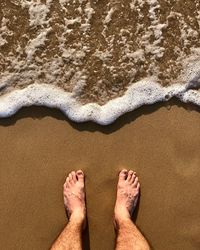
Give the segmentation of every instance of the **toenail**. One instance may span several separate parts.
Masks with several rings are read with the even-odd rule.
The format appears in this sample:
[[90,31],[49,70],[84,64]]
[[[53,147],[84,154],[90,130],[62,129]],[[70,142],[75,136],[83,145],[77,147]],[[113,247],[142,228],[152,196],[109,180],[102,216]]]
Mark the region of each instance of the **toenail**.
[[82,170],[78,170],[77,173],[79,175],[83,175],[83,171]]
[[127,171],[128,170],[124,169],[120,172],[123,173],[127,173]]

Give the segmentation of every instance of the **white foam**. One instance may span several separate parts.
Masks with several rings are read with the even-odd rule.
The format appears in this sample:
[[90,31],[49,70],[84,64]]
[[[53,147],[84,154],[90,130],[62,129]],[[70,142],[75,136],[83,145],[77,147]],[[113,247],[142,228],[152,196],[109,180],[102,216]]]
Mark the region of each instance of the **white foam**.
[[[113,7],[112,7],[107,11],[107,15],[106,15],[104,20],[103,21],[103,28],[104,26],[102,33],[102,34],[106,40],[107,42],[108,40],[108,38],[106,36],[106,31],[108,30],[108,26],[111,21],[112,21],[112,17],[116,9]],[[109,7],[109,4],[108,5]]]
[[21,0],[21,5],[23,8],[27,8],[29,9],[29,13],[30,19],[29,18],[30,26],[41,26],[43,27],[46,23],[47,25],[49,24],[49,20],[47,20],[47,16],[50,10],[51,9],[49,9],[52,2],[52,0],[49,0],[45,3],[47,4],[42,4],[40,0],[35,1],[35,0],[28,1],[24,0]]
[[91,6],[90,2],[87,2],[85,6],[84,10],[86,17],[85,19],[85,23],[81,24],[81,29],[85,32],[89,30],[91,26],[90,21],[91,20],[93,15],[95,12],[93,8]]
[[40,33],[37,37],[29,41],[28,45],[26,46],[25,51],[27,55],[27,60],[31,60],[36,51],[40,46],[44,45],[47,38],[47,34],[52,30],[52,28],[48,28],[46,29],[45,29],[41,32]]
[[[102,13],[100,31],[106,40],[102,43],[101,39],[91,42],[94,37],[93,24],[92,20],[95,15],[95,5],[88,0],[71,1],[67,0],[59,0],[60,8],[64,11],[61,22],[55,23],[57,14],[51,11],[53,0],[27,0],[20,0],[19,4],[28,11],[28,23],[30,27],[29,31],[34,30],[34,37],[26,33],[21,36],[27,41],[24,45],[18,42],[14,48],[14,52],[10,51],[5,57],[0,55],[0,65],[8,65],[1,75],[0,80],[0,89],[3,93],[0,97],[0,117],[6,117],[12,115],[23,106],[40,105],[59,108],[71,119],[78,122],[91,120],[104,125],[111,123],[118,117],[123,114],[144,105],[167,100],[175,96],[184,102],[191,102],[200,105],[200,92],[191,88],[200,86],[198,78],[200,74],[200,48],[194,47],[191,42],[198,40],[198,30],[191,26],[180,12],[171,11],[166,19],[161,18],[161,7],[158,0],[130,0],[130,10],[138,12],[138,21],[134,35],[129,25],[121,27],[118,34],[112,32],[114,25],[113,13],[120,8],[116,1],[106,5],[106,11]],[[170,87],[163,87],[158,84],[159,62],[164,59],[166,47],[163,42],[165,31],[171,25],[168,18],[177,18],[180,34],[180,46],[176,45],[172,48],[177,58],[175,67],[179,65],[183,72],[177,74],[176,85],[172,82]],[[0,34],[0,47],[5,45],[14,32],[7,28],[12,26],[6,15],[1,21]],[[98,70],[94,70],[95,74],[100,76],[91,88],[88,84],[90,73],[89,67],[93,62],[93,58],[95,63],[101,61],[102,65]],[[51,31],[54,36],[51,36],[52,42],[58,40],[58,50],[52,51],[52,56],[47,57],[49,50],[45,45]],[[104,75],[101,79],[101,69],[111,73],[112,90],[108,90],[104,86]],[[145,76],[155,76],[152,78],[148,78],[138,81],[135,77],[145,65]],[[79,3],[77,9],[80,14],[72,14],[68,5]],[[128,89],[120,88],[121,80],[124,75],[128,76],[127,85]],[[148,17],[149,23],[145,25],[145,18],[143,8],[144,4],[148,4]],[[92,99],[106,104],[101,106],[96,103],[82,104],[81,101],[87,101]],[[112,61],[116,51],[119,52],[120,57],[117,63]],[[79,41],[75,39],[72,45],[69,38],[77,35],[81,34]],[[195,19],[200,25],[200,11]],[[183,50],[190,46],[189,55]],[[90,98],[87,100],[87,89],[88,85]],[[164,74],[171,73],[170,66]],[[134,49],[132,38],[137,45]],[[24,51],[28,57],[23,59]],[[55,31],[55,24],[59,32]],[[124,68],[124,72],[117,72]],[[117,42],[120,46],[115,46]]]
[[200,93],[195,90],[188,90],[189,85],[178,84],[167,87],[163,87],[158,84],[152,79],[145,79],[129,87],[124,96],[112,100],[102,106],[95,103],[91,103],[84,105],[81,104],[77,101],[72,93],[66,92],[59,88],[58,87],[45,84],[34,84],[30,85],[24,89],[14,91],[0,97],[0,117],[8,117],[14,114],[23,106],[40,105],[59,109],[70,119],[77,122],[93,121],[102,125],[107,125],[111,123],[124,113],[132,111],[143,105],[151,104],[162,101],[166,101],[175,96],[186,102],[192,102],[200,106]]
[[108,24],[112,19],[112,16],[115,11],[115,8],[112,7],[108,12],[103,22],[104,24]]
[[7,42],[6,38],[8,37],[6,36],[12,36],[13,34],[13,32],[8,29],[7,24],[8,22],[9,24],[9,19],[8,19],[4,17],[3,17],[1,22],[0,33],[0,47],[6,44]]

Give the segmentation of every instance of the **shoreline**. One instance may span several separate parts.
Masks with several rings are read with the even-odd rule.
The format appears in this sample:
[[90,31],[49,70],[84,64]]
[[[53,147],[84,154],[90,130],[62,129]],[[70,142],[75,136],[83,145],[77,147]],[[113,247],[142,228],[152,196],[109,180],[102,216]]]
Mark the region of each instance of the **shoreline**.
[[198,76],[197,78],[185,85],[177,84],[167,87],[163,87],[155,82],[142,81],[129,87],[124,96],[116,98],[101,106],[96,103],[89,103],[82,106],[75,98],[72,93],[64,92],[57,87],[43,84],[33,84],[21,90],[16,90],[0,97],[0,116],[1,118],[13,116],[20,108],[34,105],[60,109],[70,120],[77,122],[93,121],[101,125],[108,125],[114,122],[118,118],[124,114],[135,110],[144,105],[150,105],[159,102],[168,101],[175,96],[185,103],[192,103],[200,106],[200,92],[192,88],[198,88],[199,82]]

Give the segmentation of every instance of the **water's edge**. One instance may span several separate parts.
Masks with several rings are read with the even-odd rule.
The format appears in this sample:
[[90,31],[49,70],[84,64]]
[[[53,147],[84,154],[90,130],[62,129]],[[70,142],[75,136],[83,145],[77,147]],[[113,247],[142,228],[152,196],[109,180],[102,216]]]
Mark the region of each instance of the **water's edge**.
[[157,102],[167,101],[174,97],[178,98],[185,103],[192,103],[200,106],[200,92],[194,89],[199,83],[199,79],[196,79],[185,85],[177,84],[167,87],[163,87],[157,83],[144,80],[130,86],[123,96],[111,100],[102,106],[96,103],[91,103],[83,105],[76,100],[72,93],[66,92],[57,87],[44,84],[33,84],[23,89],[16,90],[0,97],[0,117],[2,118],[9,117],[16,113],[20,108],[34,105],[60,109],[67,117],[73,121],[78,122],[92,121],[102,125],[108,125],[115,121],[117,118],[126,113],[134,110],[144,105],[153,104]]

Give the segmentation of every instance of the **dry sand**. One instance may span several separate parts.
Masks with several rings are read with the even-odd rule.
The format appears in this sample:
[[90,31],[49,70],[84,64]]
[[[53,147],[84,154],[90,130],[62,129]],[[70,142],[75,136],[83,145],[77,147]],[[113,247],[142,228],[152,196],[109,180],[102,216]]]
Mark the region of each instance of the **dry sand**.
[[48,249],[56,238],[66,223],[62,200],[62,187],[66,174],[73,169],[82,168],[86,174],[87,203],[88,211],[90,243],[88,240],[86,249],[103,250],[111,250],[114,246],[115,235],[112,225],[112,216],[116,189],[117,173],[123,167],[136,170],[140,178],[142,188],[136,223],[150,242],[152,249],[161,250],[195,250],[200,249],[200,201],[199,197],[200,189],[200,156],[199,152],[200,144],[200,118],[199,109],[172,101],[164,106],[159,104],[149,107],[143,107],[137,111],[125,115],[112,125],[105,127],[101,127],[91,123],[77,124],[67,121],[60,111],[35,107],[22,109],[18,114],[11,118],[0,120],[0,156],[1,160],[0,175],[0,230],[0,245],[2,250],[21,249],[19,250]]

